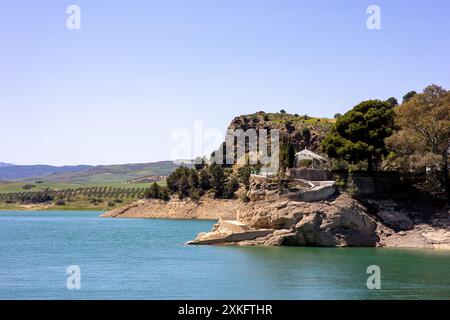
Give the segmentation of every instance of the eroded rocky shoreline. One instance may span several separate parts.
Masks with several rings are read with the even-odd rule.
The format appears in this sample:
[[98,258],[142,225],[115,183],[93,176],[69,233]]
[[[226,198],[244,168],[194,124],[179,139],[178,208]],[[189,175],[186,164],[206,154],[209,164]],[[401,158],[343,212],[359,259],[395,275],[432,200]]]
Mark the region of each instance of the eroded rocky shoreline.
[[148,218],[171,219],[187,219],[210,220],[217,220],[219,219],[232,220],[236,219],[237,213],[246,205],[237,200],[209,199],[204,198],[198,201],[193,201],[189,199],[179,199],[175,197],[169,201],[165,201],[156,199],[149,199],[139,200],[130,204],[112,210],[101,215],[101,217],[108,218]]
[[197,219],[220,220],[211,231],[200,234],[188,244],[208,245],[212,244],[250,246],[308,246],[331,247],[376,247],[421,248],[450,250],[450,211],[447,207],[424,218],[417,212],[405,212],[398,204],[391,200],[367,200],[368,206],[344,193],[333,196],[327,200],[312,202],[293,201],[287,197],[244,203],[239,200],[227,200],[205,199],[198,201],[172,199],[167,202],[156,200],[141,200],[127,206],[113,210],[101,216],[111,218],[153,218],[176,219]]

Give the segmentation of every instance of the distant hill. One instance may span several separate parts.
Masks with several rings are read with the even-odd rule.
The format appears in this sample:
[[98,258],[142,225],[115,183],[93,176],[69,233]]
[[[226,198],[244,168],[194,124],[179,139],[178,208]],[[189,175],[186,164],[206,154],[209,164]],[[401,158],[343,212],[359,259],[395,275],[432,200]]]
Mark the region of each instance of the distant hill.
[[166,176],[173,172],[179,166],[170,161],[163,161],[159,162],[134,164],[87,166],[89,165],[70,166],[61,166],[61,167],[45,165],[16,165],[0,167],[0,179],[11,181],[33,181],[40,180],[58,182],[85,184],[95,184],[125,182],[134,179],[146,176]]
[[175,164],[171,161],[159,161],[161,162],[132,164],[112,165],[105,165],[95,166],[79,172],[68,172],[55,174],[46,177],[46,181],[57,181],[70,182],[84,184],[96,184],[109,183],[126,182],[130,180],[148,176],[169,176],[179,165]]
[[46,165],[10,165],[6,166],[0,166],[0,179],[13,181],[14,180],[18,180],[27,179],[35,177],[41,177],[64,172],[79,172],[90,168],[90,166],[83,165],[75,166],[61,166],[61,167]]
[[0,168],[3,167],[7,167],[15,165],[13,164],[1,162],[0,163]]

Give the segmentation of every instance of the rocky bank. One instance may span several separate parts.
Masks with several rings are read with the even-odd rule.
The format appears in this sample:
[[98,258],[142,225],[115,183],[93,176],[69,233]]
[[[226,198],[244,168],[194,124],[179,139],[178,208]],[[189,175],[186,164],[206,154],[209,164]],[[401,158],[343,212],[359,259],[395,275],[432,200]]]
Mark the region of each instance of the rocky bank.
[[359,247],[400,247],[450,249],[450,213],[448,207],[437,210],[420,201],[412,201],[416,206],[395,202],[392,197],[382,198],[374,195],[356,199],[345,193],[337,193],[335,181],[312,181],[294,178],[282,181],[283,189],[278,188],[278,182],[271,178],[251,175],[248,193],[249,201],[245,203],[240,200],[222,200],[204,196],[198,201],[174,197],[169,201],[155,200],[141,200],[106,213],[101,217],[139,218],[204,219],[219,220],[211,232],[200,233],[190,244],[209,245],[207,244],[279,246]]
[[[365,213],[364,208],[355,200],[346,195],[342,195],[331,201],[324,201],[309,203],[290,200],[282,197],[271,201],[260,201],[249,204],[238,212],[237,220],[242,230],[241,233],[228,227],[230,222],[221,220],[214,228],[211,233],[200,234],[191,244],[207,244],[211,241],[216,243],[219,238],[224,238],[227,244],[277,246],[281,245],[302,246],[342,247],[350,246],[357,247],[365,247],[376,246],[378,239],[376,232],[377,225],[375,220]],[[258,230],[262,230],[266,233],[262,236],[253,232]],[[239,237],[239,241],[235,241],[235,237],[228,237],[232,234]]]
[[260,245],[265,246],[308,246],[331,247],[389,247],[443,249],[450,250],[450,211],[447,209],[435,214],[426,222],[421,218],[404,212],[397,207],[385,207],[396,203],[391,200],[383,201],[370,200],[372,204],[379,206],[381,210],[374,214],[370,213],[373,209],[369,210],[360,202],[345,194],[341,194],[331,200],[309,203],[280,198],[272,201],[261,201],[249,204],[238,213],[237,222],[221,220],[214,226],[212,232],[199,234],[190,244],[222,244],[246,246]]
[[235,200],[202,199],[196,202],[188,199],[181,200],[175,197],[168,201],[164,201],[155,199],[143,200],[139,200],[130,204],[111,210],[100,217],[109,218],[150,218],[173,219],[189,219],[212,220],[224,219],[231,220],[236,219],[237,212],[245,205],[242,202]]
[[398,204],[391,200],[368,200],[363,203],[344,193],[328,200],[315,202],[305,202],[292,200],[287,197],[244,203],[240,200],[226,200],[204,199],[197,202],[175,198],[167,202],[156,200],[140,200],[130,205],[115,209],[102,215],[102,217],[117,218],[154,218],[177,219],[198,219],[219,220],[212,231],[199,234],[190,244],[212,244],[250,246],[281,246],[360,247],[388,247],[441,249],[450,250],[450,210],[446,208],[432,214],[427,213],[427,219],[424,218],[422,213],[412,211],[406,212]]

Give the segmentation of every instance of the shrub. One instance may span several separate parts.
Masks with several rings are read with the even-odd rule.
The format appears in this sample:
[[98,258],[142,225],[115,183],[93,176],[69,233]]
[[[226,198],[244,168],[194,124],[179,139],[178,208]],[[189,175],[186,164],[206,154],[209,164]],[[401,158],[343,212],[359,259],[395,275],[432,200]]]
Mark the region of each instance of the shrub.
[[160,190],[160,199],[166,201],[170,200],[170,198],[168,190],[166,187],[161,187]]
[[235,197],[235,193],[239,188],[239,183],[236,177],[233,176],[229,178],[225,186],[224,191],[224,197],[228,199],[231,199]]
[[144,196],[145,198],[156,199],[160,197],[160,187],[157,183],[154,183],[150,186],[151,187],[144,192]]
[[240,200],[244,203],[248,203],[250,201],[250,197],[249,199],[247,192],[242,192],[240,195]]
[[94,198],[90,198],[89,201],[91,204],[96,205],[97,205],[102,202],[100,199]]
[[162,187],[157,184],[158,183],[153,183],[144,193],[144,197],[148,199],[161,199],[166,201],[170,199],[169,195],[168,190],[166,187]]
[[213,163],[209,168],[209,172],[211,189],[214,191],[214,196],[218,198],[222,197],[224,193],[224,186],[226,178],[224,173],[224,169],[220,165]]
[[62,206],[63,206],[67,203],[63,200],[65,199],[58,199],[57,201],[56,199],[55,205]]
[[199,184],[200,188],[204,191],[207,191],[211,189],[210,181],[210,177],[207,170],[202,170],[199,175]]
[[239,182],[244,185],[245,188],[248,189],[250,185],[250,180],[251,172],[252,170],[250,166],[245,166],[238,169],[238,171],[237,175],[238,175]]
[[284,126],[287,128],[291,127],[293,123],[291,120],[285,120],[284,122]]
[[20,195],[20,199],[22,203],[45,203],[53,200],[53,196],[48,188],[41,191],[35,192],[29,192]]

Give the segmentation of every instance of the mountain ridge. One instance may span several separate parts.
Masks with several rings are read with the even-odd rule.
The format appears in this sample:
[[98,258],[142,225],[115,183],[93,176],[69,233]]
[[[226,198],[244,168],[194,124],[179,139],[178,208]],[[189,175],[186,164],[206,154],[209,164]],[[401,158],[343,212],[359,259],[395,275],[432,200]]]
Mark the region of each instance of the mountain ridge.
[[123,182],[135,178],[139,178],[148,175],[159,175],[163,176],[169,174],[179,166],[170,161],[160,161],[158,162],[129,164],[111,165],[104,165],[92,166],[88,165],[66,166],[36,165],[16,165],[0,167],[0,179],[11,181],[24,181],[32,179],[36,179],[50,181],[70,181],[83,182],[89,180],[104,180],[116,182],[117,181]]
[[10,163],[0,162],[0,168],[3,167],[15,166],[13,165],[15,164]]

